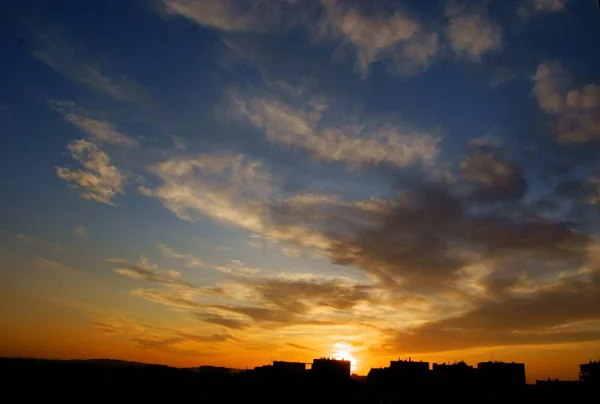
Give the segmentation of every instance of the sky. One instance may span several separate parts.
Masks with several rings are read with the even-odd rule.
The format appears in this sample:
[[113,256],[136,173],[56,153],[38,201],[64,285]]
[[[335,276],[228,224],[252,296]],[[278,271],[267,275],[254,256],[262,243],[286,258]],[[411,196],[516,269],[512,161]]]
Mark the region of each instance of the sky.
[[0,5],[0,168],[0,355],[57,358],[115,358],[180,366],[217,365],[244,369],[278,360],[309,362],[322,356],[352,359],[353,372],[363,374],[401,356],[437,362],[504,360],[526,362],[528,381],[550,377],[576,379],[579,364],[598,357],[600,346],[600,148],[600,13],[596,0],[364,1],[326,0],[109,0],[93,2],[13,0]]

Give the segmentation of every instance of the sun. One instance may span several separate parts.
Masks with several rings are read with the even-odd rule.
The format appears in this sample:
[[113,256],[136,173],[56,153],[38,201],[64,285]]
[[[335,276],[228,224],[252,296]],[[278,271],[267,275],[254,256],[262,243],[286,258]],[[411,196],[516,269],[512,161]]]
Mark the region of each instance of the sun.
[[353,372],[356,370],[358,362],[353,354],[354,348],[349,344],[345,342],[339,342],[334,344],[333,345],[333,352],[332,357],[339,360],[349,360],[351,363],[351,371]]

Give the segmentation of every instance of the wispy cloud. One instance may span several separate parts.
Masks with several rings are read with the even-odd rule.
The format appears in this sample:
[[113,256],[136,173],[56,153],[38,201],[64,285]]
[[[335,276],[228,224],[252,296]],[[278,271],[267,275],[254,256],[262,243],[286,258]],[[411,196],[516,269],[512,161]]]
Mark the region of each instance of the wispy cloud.
[[569,0],[523,0],[523,3],[519,5],[518,10],[518,14],[522,20],[527,20],[536,14],[547,13],[561,12],[566,10]]
[[287,147],[307,150],[315,159],[333,162],[342,162],[353,166],[387,164],[399,167],[404,167],[421,163],[427,165],[433,162],[438,152],[437,145],[440,139],[427,133],[403,133],[392,125],[379,127],[374,129],[356,125],[348,125],[344,127],[328,127],[322,120],[323,113],[328,107],[323,104],[309,104],[303,109],[295,109],[290,106],[275,100],[255,99],[246,100],[236,99],[235,103],[242,114],[256,127],[262,130],[271,142]]
[[200,267],[204,265],[203,261],[199,258],[191,254],[185,254],[178,252],[171,248],[161,243],[157,243],[157,247],[162,254],[166,258],[171,258],[184,261],[186,267]]
[[66,273],[76,271],[72,268],[57,261],[41,257],[37,257],[39,258],[34,259],[34,265],[40,268],[60,273]]
[[286,344],[294,348],[306,351],[315,351],[314,349],[304,346],[300,344],[292,343],[288,343]]
[[222,316],[222,315],[211,314],[201,313],[196,313],[197,318],[202,321],[206,323],[218,325],[227,328],[234,330],[240,330],[245,329],[251,326],[251,323],[245,320],[236,318]]
[[192,330],[182,329],[176,329],[156,325],[152,325],[129,318],[101,313],[91,313],[94,321],[94,327],[108,334],[124,338],[133,343],[137,347],[146,350],[157,351],[172,354],[184,355],[188,357],[198,357],[214,355],[216,351],[206,350],[206,343],[210,342],[212,347],[224,342],[235,340],[233,336],[225,333],[219,334],[198,334]]
[[38,44],[32,52],[33,56],[71,80],[84,85],[117,100],[129,102],[142,105],[148,103],[148,97],[143,89],[129,78],[123,75],[109,73],[107,66],[88,54],[86,50],[79,46],[73,45],[70,40],[57,31],[48,31],[44,32],[37,32],[34,38]]
[[48,249],[56,251],[63,251],[64,249],[62,245],[58,243],[44,240],[25,234],[19,233],[21,234],[14,234],[14,238],[22,242],[36,246],[41,248]]
[[559,11],[564,10],[569,0],[533,0],[536,10],[543,11]]
[[283,26],[283,13],[291,15],[296,0],[257,0],[250,2],[235,0],[160,0],[162,11],[169,15],[179,15],[201,25],[231,32],[263,32],[273,28],[278,25]]
[[181,288],[165,290],[144,289],[138,288],[132,289],[130,292],[131,295],[141,297],[153,302],[162,304],[166,306],[183,309],[195,309],[202,306],[201,298],[224,295],[223,289],[215,287],[206,287],[204,288],[182,289]]
[[93,142],[112,144],[123,146],[133,146],[140,145],[138,141],[124,134],[118,130],[109,122],[96,119],[91,117],[89,113],[79,108],[73,102],[61,102],[55,101],[50,104],[55,108],[63,115],[66,120],[88,135]]
[[128,278],[138,280],[142,280],[167,285],[189,287],[195,287],[182,279],[180,272],[173,270],[160,270],[156,264],[150,264],[147,258],[142,256],[138,262],[130,262],[118,259],[111,259],[108,261],[115,265],[114,272]]
[[66,167],[57,167],[56,171],[59,178],[68,182],[82,191],[83,198],[115,206],[114,199],[119,193],[123,193],[123,187],[125,182],[126,176],[119,171],[119,169],[112,164],[108,155],[93,143],[85,140],[78,140],[69,144],[68,148],[71,153],[72,157],[82,165],[83,169],[74,170]]
[[192,221],[207,217],[219,223],[243,229],[252,234],[258,234],[270,241],[284,244],[302,239],[302,245],[326,247],[323,236],[310,231],[302,226],[279,226],[270,219],[269,202],[274,194],[274,182],[268,169],[261,162],[242,155],[216,154],[202,154],[192,158],[175,158],[158,164],[151,170],[161,179],[161,184],[151,194],[161,201],[165,207],[182,219]]

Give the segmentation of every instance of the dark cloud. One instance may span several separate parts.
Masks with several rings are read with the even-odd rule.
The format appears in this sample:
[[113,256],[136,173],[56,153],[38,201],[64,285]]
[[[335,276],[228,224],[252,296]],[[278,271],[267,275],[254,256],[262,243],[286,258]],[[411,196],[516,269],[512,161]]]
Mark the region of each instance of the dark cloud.
[[[266,328],[300,325],[320,325],[324,326],[340,324],[342,322],[314,319],[307,316],[302,316],[284,309],[258,306],[246,306],[224,305],[213,305],[205,308],[228,311],[232,313],[239,314],[249,317],[256,324]],[[348,322],[343,322],[345,324]]]
[[483,145],[472,145],[467,156],[460,163],[460,170],[465,179],[475,185],[474,196],[478,201],[484,202],[507,201],[519,199],[523,197],[528,187],[522,171],[515,163],[510,161],[506,155],[499,149],[495,147]]
[[596,192],[596,188],[592,182],[588,179],[564,179],[557,183],[554,189],[556,195],[569,200],[585,202],[586,201],[594,196]]
[[236,330],[244,329],[252,325],[248,322],[237,319],[229,318],[218,315],[213,314],[195,313],[196,317],[200,320],[207,323],[219,325],[228,328]]
[[257,323],[271,323],[282,324],[295,322],[296,318],[295,316],[291,314],[286,310],[274,308],[269,308],[257,306],[237,306],[215,305],[212,307],[238,314],[241,314],[250,318]]
[[390,349],[399,350],[403,352],[431,352],[503,345],[532,344],[545,344],[587,341],[600,339],[600,332],[596,326],[600,323],[600,277],[597,272],[593,280],[574,279],[562,281],[541,292],[528,294],[522,297],[507,297],[501,300],[488,300],[465,314],[423,324],[416,328],[396,333],[388,342]]
[[232,337],[226,334],[217,334],[201,336],[180,332],[174,332],[173,335],[159,338],[152,338],[136,336],[131,337],[131,340],[135,342],[140,348],[152,350],[172,349],[174,345],[185,342],[211,342],[215,343],[228,341],[233,339]]
[[286,345],[290,346],[297,349],[311,351],[316,351],[313,349],[299,344],[293,343],[287,343]]
[[318,306],[323,307],[329,307],[338,310],[349,310],[361,302],[370,300],[370,286],[360,285],[346,285],[335,282],[293,281],[269,280],[255,288],[266,302],[293,313],[305,313],[312,307]]
[[314,216],[311,211],[293,212],[289,210],[286,225],[302,223],[306,226],[312,226],[327,235],[331,242],[328,253],[333,263],[341,265],[355,265],[375,276],[386,285],[430,292],[450,289],[468,265],[484,261],[504,260],[507,256],[523,260],[512,262],[518,269],[511,269],[511,276],[535,267],[550,271],[562,270],[561,265],[579,266],[585,261],[589,235],[578,230],[565,218],[548,218],[540,216],[523,204],[479,212],[473,209],[468,200],[460,197],[456,190],[451,190],[445,185],[430,183],[401,191],[396,199],[382,205],[380,209],[365,213],[361,207],[343,207],[326,219],[322,221],[324,209],[316,207]]

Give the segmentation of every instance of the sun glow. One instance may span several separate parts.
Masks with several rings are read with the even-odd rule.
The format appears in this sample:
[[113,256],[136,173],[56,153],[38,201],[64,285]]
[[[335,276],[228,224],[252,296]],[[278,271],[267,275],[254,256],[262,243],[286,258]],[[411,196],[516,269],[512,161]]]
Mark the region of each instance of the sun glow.
[[349,360],[351,363],[351,371],[354,372],[357,368],[358,361],[353,354],[354,348],[349,344],[345,342],[340,342],[333,344],[333,352],[332,356],[336,359],[341,360]]

